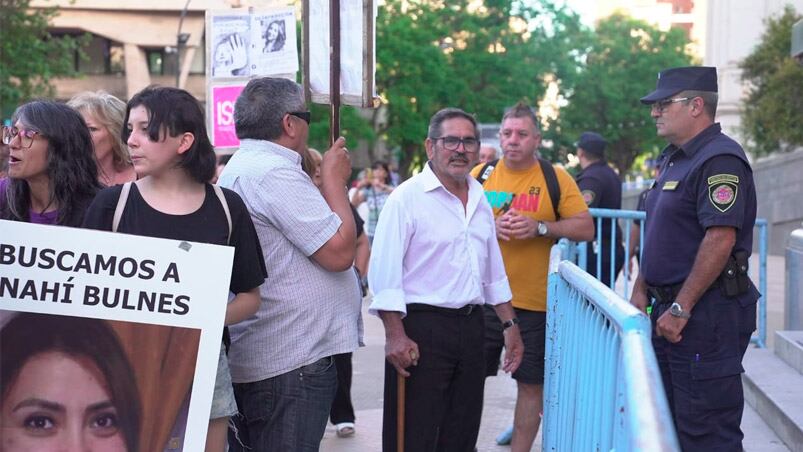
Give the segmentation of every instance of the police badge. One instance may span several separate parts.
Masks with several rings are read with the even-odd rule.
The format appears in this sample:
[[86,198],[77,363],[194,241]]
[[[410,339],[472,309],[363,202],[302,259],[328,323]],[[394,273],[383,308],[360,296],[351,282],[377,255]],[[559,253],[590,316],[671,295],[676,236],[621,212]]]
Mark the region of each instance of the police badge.
[[719,211],[724,213],[734,205],[738,192],[738,184],[739,180],[738,176],[727,174],[719,174],[708,178],[708,184],[709,198],[713,206]]

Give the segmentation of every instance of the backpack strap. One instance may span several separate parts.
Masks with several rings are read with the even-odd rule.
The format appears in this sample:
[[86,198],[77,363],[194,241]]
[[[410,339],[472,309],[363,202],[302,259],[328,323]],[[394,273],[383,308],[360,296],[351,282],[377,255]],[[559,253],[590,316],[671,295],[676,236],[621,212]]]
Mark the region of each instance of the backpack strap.
[[[552,163],[538,156],[538,160],[544,176],[548,192],[551,200],[556,221],[560,219],[558,208],[561,195],[560,187],[555,170]],[[487,163],[482,167],[476,178],[481,185],[488,179],[497,165],[499,161],[498,159]]]
[[112,228],[112,232],[117,232],[122,215],[128,199],[131,187],[132,182],[126,182],[122,187],[120,195],[114,212]]
[[500,160],[497,159],[490,162],[487,162],[481,169],[476,178],[477,181],[482,185],[489,177]]
[[231,244],[230,243],[232,232],[232,221],[230,212],[228,204],[225,198],[225,196],[221,187],[215,184],[212,184],[213,189],[221,204],[225,213],[228,225],[228,233],[227,244]]
[[560,218],[559,212],[558,210],[561,194],[559,182],[558,183],[556,172],[551,162],[550,162],[540,157],[538,158],[546,183],[548,192],[551,200],[556,220],[557,222]]

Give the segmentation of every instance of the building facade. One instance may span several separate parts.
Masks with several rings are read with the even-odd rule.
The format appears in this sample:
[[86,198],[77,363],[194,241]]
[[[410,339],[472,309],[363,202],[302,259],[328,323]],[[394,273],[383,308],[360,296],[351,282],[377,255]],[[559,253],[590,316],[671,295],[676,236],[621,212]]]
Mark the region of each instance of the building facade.
[[35,0],[30,3],[32,8],[58,7],[59,12],[51,22],[50,32],[54,36],[77,36],[89,34],[92,41],[82,50],[88,58],[75,58],[75,67],[82,76],[75,78],[63,78],[54,80],[57,100],[65,100],[82,91],[102,89],[122,99],[127,99],[146,86],[153,84],[184,87],[200,100],[205,100],[206,94],[204,35],[206,9],[227,9],[241,5],[237,0]]
[[726,132],[741,139],[743,135],[741,131],[741,105],[745,95],[747,86],[741,81],[741,71],[738,66],[743,59],[750,54],[759,42],[764,31],[764,23],[766,19],[779,15],[787,4],[792,5],[799,12],[803,11],[803,0],[708,0],[707,29],[707,37],[704,59],[705,65],[716,66],[718,70],[720,96],[717,118]]

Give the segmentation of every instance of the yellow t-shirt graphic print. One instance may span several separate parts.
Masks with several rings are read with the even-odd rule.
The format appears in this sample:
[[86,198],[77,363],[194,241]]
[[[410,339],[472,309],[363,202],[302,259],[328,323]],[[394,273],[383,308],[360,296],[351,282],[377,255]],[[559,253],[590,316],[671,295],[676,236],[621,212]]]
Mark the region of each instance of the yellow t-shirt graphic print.
[[[546,311],[547,276],[550,248],[555,243],[553,239],[541,237],[526,239],[498,240],[513,295],[512,305],[517,308],[534,311]],[[484,184],[486,196],[493,209],[495,217],[501,215],[506,206],[538,221],[555,221],[555,215],[543,173],[539,165],[524,171],[515,171],[506,167],[502,158]],[[588,210],[574,179],[562,168],[554,167],[561,193],[558,209],[561,218],[568,218]],[[476,178],[484,163],[474,168],[471,175]]]

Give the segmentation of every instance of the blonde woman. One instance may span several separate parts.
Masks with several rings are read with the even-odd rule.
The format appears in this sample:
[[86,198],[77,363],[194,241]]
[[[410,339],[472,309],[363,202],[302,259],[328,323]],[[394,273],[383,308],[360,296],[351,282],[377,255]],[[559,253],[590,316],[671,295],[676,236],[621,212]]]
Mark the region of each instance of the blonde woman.
[[79,93],[67,103],[82,115],[91,133],[98,170],[98,177],[101,184],[108,187],[136,180],[136,175],[127,146],[123,141],[121,132],[127,105],[115,96],[103,91]]

